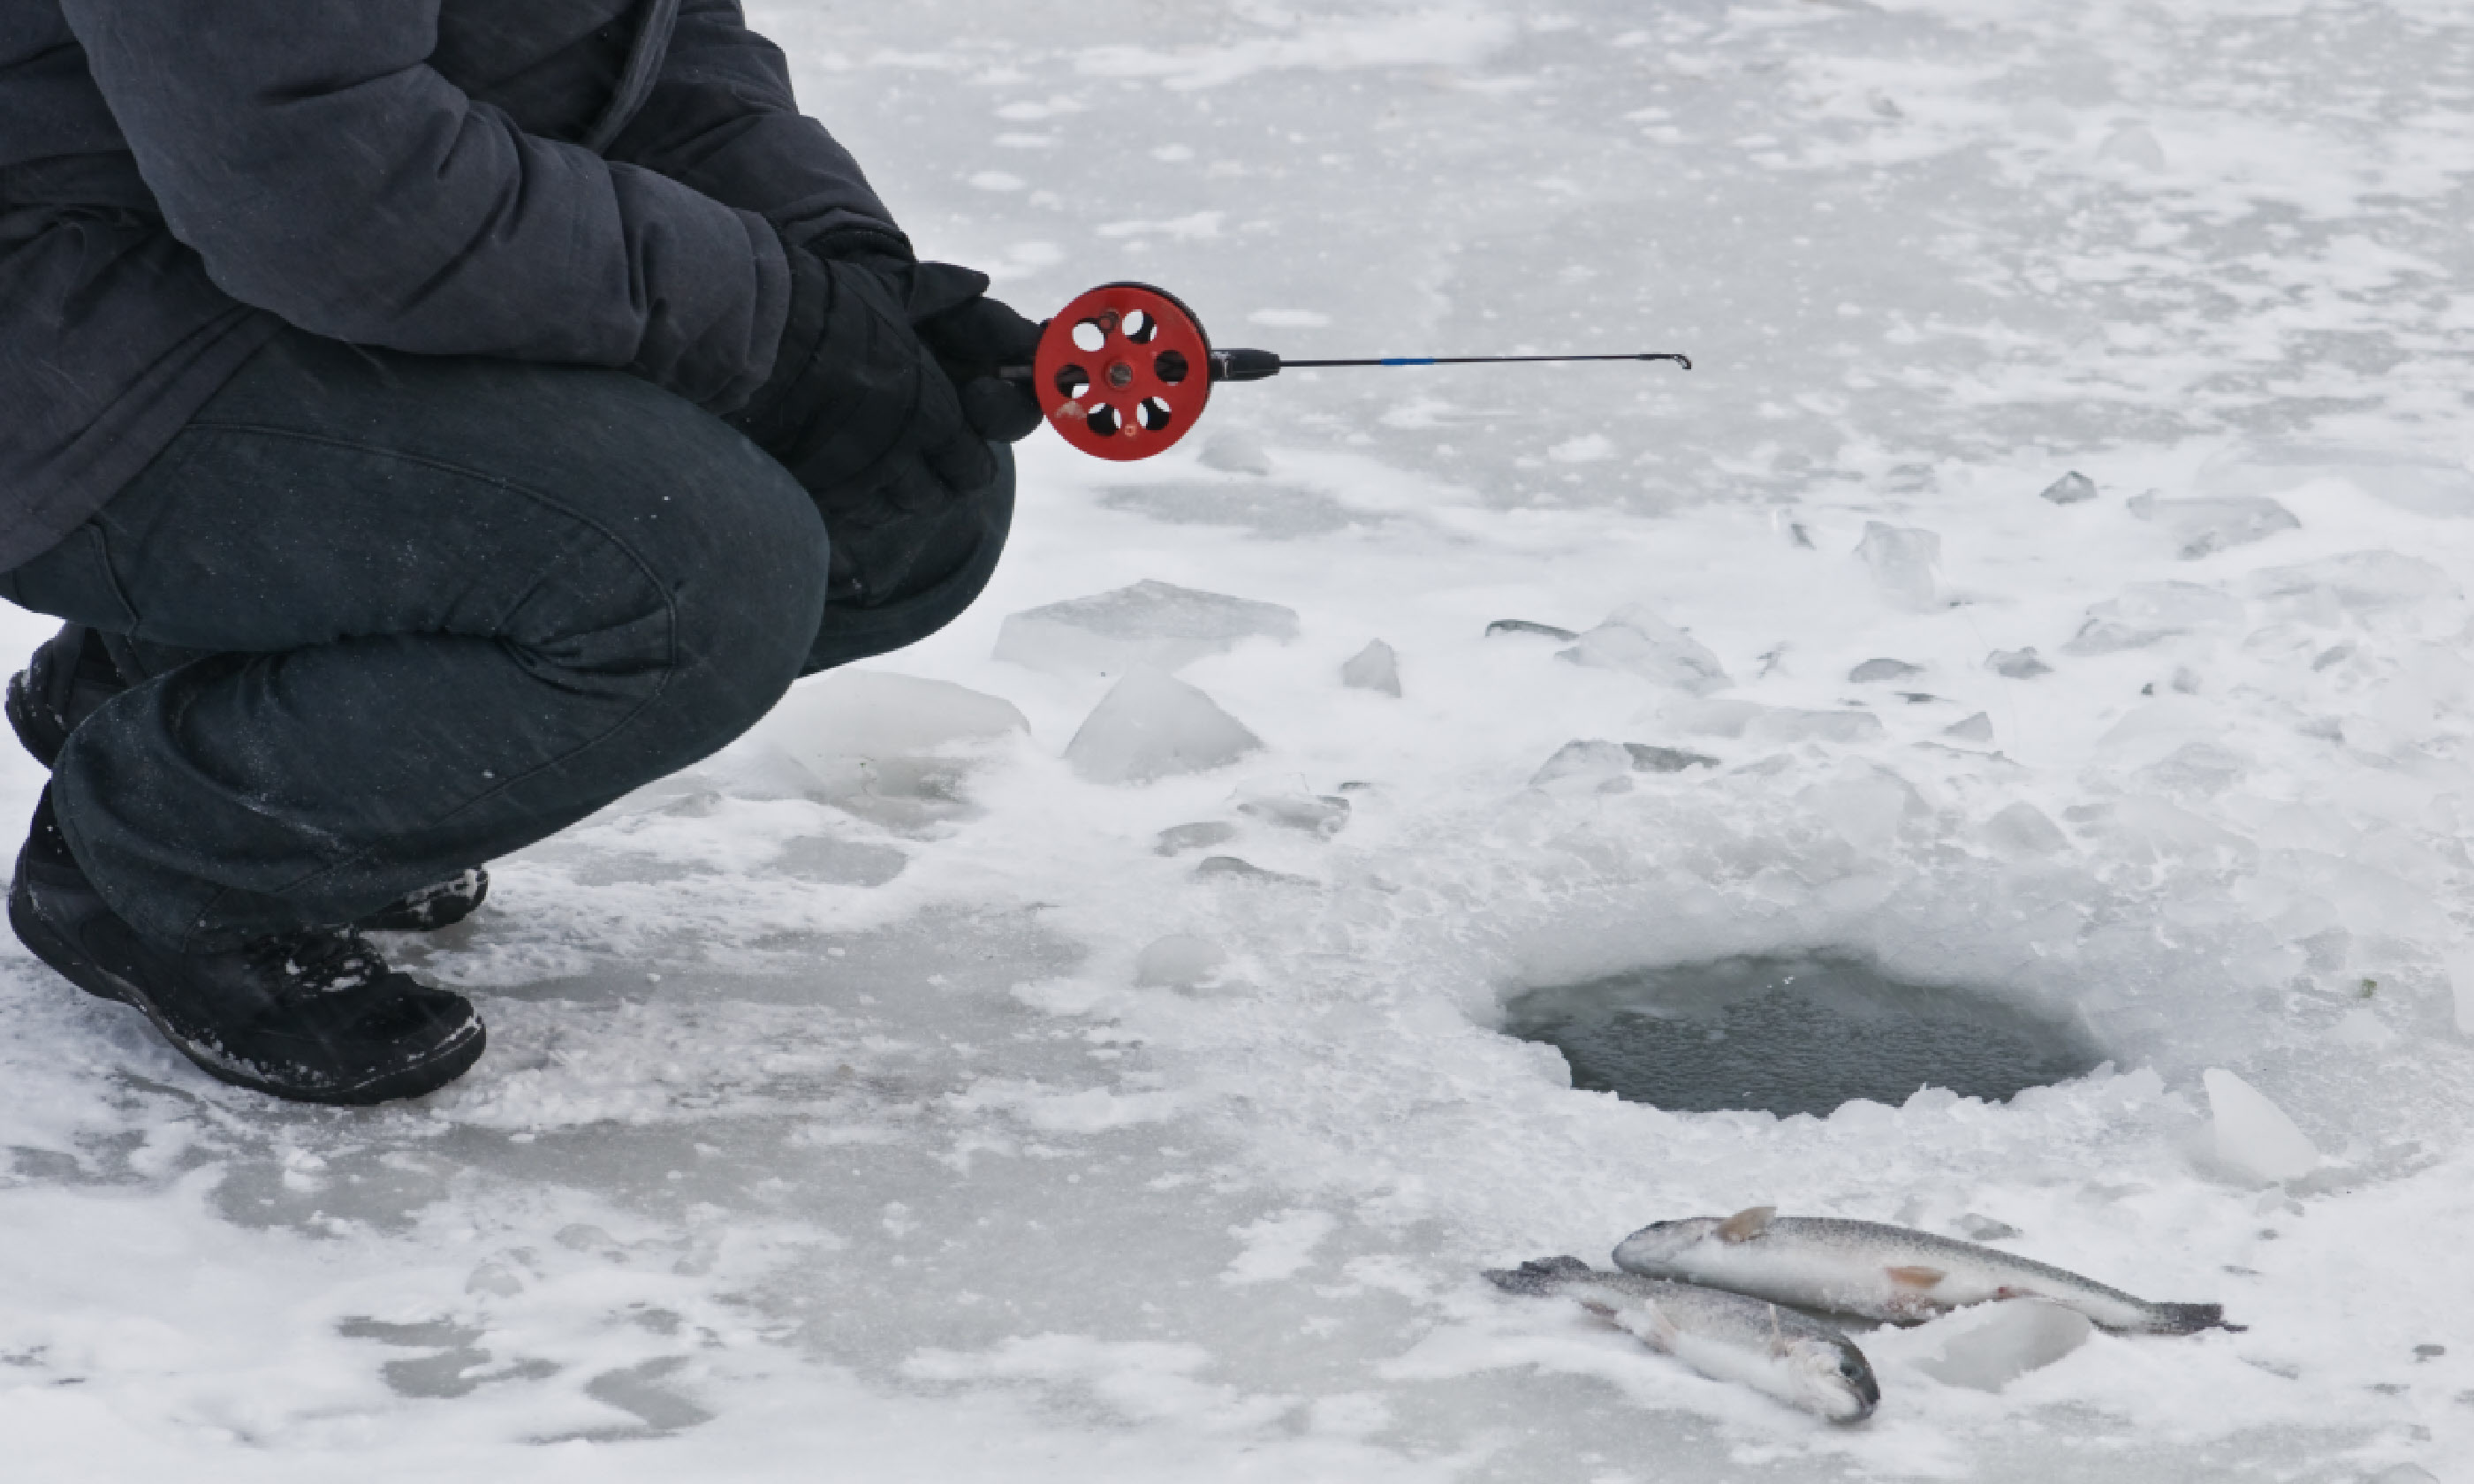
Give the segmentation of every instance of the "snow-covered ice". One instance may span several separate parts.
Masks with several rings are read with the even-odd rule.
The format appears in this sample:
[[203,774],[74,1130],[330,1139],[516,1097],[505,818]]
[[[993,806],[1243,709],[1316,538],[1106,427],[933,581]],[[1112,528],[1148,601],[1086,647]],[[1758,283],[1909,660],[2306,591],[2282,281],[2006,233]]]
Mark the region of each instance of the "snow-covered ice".
[[[2439,0],[1358,0],[864,8],[764,0],[749,7],[926,253],[984,267],[1034,317],[1108,279],[1164,283],[1224,342],[1306,357],[1676,348],[1697,365],[1307,371],[1219,389],[1189,443],[1141,466],[1081,460],[1044,432],[1026,445],[1014,544],[984,600],[946,634],[865,670],[962,687],[854,708],[812,682],[749,741],[510,860],[473,922],[390,951],[480,1002],[493,1049],[466,1083],[420,1104],[355,1113],[282,1107],[206,1082],[136,1023],[0,947],[0,1423],[26,1478],[1292,1481],[2474,1479],[2473,1170],[2474,479],[2463,387],[2474,353],[2474,14]],[[1838,1431],[1651,1356],[1629,1337],[1489,1291],[1476,1270],[1563,1251],[1592,1258],[1644,1221],[1767,1205],[1958,1233],[1970,1215],[2017,1227],[2016,1250],[2142,1294],[2224,1304],[2244,1333],[2093,1337],[1989,1392],[1931,1376],[1956,1332],[1868,1333],[1885,1393],[1870,1424]],[[1662,1111],[1574,1089],[1556,1052],[1498,1034],[1507,994],[1665,964],[1825,949],[2072,1025],[2111,1067],[1994,1106],[1931,1089],[1819,1117]],[[1134,663],[1160,665],[1263,743],[1237,764],[1128,784],[1083,777],[1067,747]],[[1148,582],[1288,613],[1184,634],[1156,602],[1115,621],[1074,604]],[[2269,500],[2294,521],[2191,555],[2156,502]],[[1931,603],[1893,602],[1857,552],[1872,526],[1938,536]],[[1243,810],[1261,788],[1352,804],[1332,836]],[[1398,699],[1336,680],[1376,634],[1410,679]],[[0,794],[22,815],[38,776],[9,751]],[[1915,684],[1848,681],[1881,657],[1921,667]],[[1576,738],[1589,767],[1528,786]],[[2095,498],[2036,499],[2074,470]],[[1634,746],[1711,759],[1663,772]]]
[[1008,616],[1000,634],[995,658],[1055,673],[1114,677],[1143,666],[1172,672],[1204,656],[1223,653],[1251,637],[1285,642],[1298,634],[1298,614],[1285,607],[1146,579],[1121,589],[1046,605]]

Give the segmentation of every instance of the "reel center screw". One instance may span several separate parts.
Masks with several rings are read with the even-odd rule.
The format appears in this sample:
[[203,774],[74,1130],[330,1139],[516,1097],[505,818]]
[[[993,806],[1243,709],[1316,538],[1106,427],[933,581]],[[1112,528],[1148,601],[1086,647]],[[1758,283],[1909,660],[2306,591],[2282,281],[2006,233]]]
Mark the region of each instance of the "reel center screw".
[[1133,368],[1126,361],[1120,360],[1113,363],[1106,369],[1105,377],[1112,387],[1123,389],[1129,386],[1135,377]]

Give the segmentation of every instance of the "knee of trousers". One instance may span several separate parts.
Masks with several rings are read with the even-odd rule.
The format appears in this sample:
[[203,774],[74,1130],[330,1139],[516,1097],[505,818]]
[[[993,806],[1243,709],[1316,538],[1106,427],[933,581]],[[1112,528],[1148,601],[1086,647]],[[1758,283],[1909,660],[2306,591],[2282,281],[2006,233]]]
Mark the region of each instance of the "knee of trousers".
[[989,583],[1009,537],[1015,500],[1015,464],[1010,446],[991,442],[999,471],[992,483],[971,494],[966,518],[959,526],[969,537],[958,544],[958,556],[939,577],[871,609],[828,606],[800,673],[812,674],[904,647],[940,631],[968,609]]
[[729,441],[605,492],[589,534],[581,534],[557,572],[539,584],[509,634],[518,661],[588,715],[596,711],[620,728],[604,742],[635,759],[619,770],[652,778],[698,759],[739,735],[775,704],[799,672],[825,607],[829,549],[824,526],[810,497],[781,467],[716,422],[711,427]]

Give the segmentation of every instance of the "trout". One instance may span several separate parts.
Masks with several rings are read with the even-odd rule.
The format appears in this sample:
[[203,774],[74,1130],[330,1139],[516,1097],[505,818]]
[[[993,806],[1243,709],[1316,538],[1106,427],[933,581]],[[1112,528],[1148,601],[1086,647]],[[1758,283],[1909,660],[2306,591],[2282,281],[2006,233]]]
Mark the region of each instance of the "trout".
[[2073,1309],[2106,1330],[2132,1333],[2185,1334],[2212,1328],[2236,1330],[2218,1304],[2152,1303],[2065,1270],[1987,1247],[1885,1224],[1841,1219],[1779,1217],[1773,1208],[1759,1206],[1725,1218],[1703,1217],[1655,1222],[1625,1238],[1613,1253],[1617,1267],[1644,1277],[1703,1284],[1779,1304],[1904,1325],[1918,1324],[1956,1308],[1996,1300],[2036,1298]]
[[1880,1388],[1862,1352],[1839,1330],[1820,1321],[1733,1293],[1618,1272],[1597,1271],[1574,1257],[1555,1257],[1523,1263],[1516,1270],[1489,1270],[1482,1275],[1510,1293],[1564,1296],[1705,1376],[1748,1385],[1784,1402],[1840,1424],[1856,1424],[1870,1416],[1880,1400]]

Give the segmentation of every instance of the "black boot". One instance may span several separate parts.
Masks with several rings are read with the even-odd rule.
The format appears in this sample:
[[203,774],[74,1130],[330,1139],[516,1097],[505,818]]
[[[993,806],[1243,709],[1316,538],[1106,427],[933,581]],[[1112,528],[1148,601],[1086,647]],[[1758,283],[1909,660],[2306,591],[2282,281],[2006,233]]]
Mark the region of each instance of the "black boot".
[[[2,708],[24,749],[47,769],[53,766],[70,732],[89,714],[131,683],[104,634],[72,622],[36,650],[27,667],[9,680]],[[481,904],[490,889],[487,870],[473,867],[449,879],[416,891],[352,923],[356,931],[430,931],[462,921]]]
[[10,922],[37,957],[87,993],[134,1007],[184,1056],[220,1080],[286,1099],[322,1104],[364,1105],[430,1092],[468,1070],[484,1051],[485,1029],[468,1000],[396,972],[353,930],[309,930],[273,936],[227,952],[178,953],[141,940],[109,909],[68,850],[55,823],[47,790],[36,809],[10,894]]

